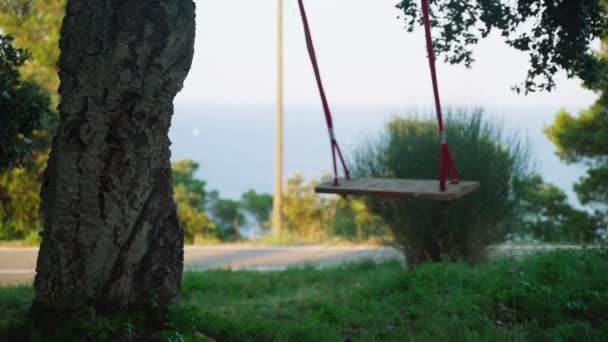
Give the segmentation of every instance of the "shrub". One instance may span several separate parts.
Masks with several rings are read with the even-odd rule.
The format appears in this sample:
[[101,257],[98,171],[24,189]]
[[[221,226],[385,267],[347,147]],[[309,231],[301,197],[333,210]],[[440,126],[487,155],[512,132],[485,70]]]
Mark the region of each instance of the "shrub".
[[381,218],[371,213],[368,209],[363,199],[359,198],[348,198],[348,200],[339,197],[335,197],[332,201],[331,206],[331,210],[333,217],[330,222],[331,226],[331,232],[332,236],[353,241],[357,241],[378,240],[383,241],[387,236],[387,230]]
[[[481,259],[487,246],[502,240],[514,228],[509,224],[515,217],[517,200],[513,185],[515,180],[528,177],[529,161],[526,145],[517,137],[504,137],[501,126],[484,121],[481,111],[468,112],[460,111],[447,115],[447,137],[461,179],[479,181],[482,187],[476,192],[460,200],[448,203],[419,200],[407,201],[366,197],[367,207],[374,213],[383,218],[393,233],[396,243],[403,251],[410,267],[425,261],[437,261],[446,256],[452,259],[462,259],[473,262]],[[409,118],[393,118],[380,138],[363,146],[354,154],[354,175],[360,177],[374,177],[424,179],[433,179],[437,177],[438,161],[438,136],[436,123],[433,119]]]
[[329,220],[331,216],[330,209],[330,200],[319,195],[314,192],[314,187],[319,183],[315,181],[306,182],[301,173],[296,173],[287,179],[286,188],[283,203],[284,229],[299,240],[312,241],[317,241],[326,237],[330,231]]
[[184,232],[184,239],[186,243],[193,243],[196,238],[199,242],[203,240],[215,240],[217,233],[216,225],[210,219],[208,214],[205,209],[208,199],[208,195],[205,182],[195,177],[195,173],[199,170],[199,164],[189,159],[178,161],[172,163],[172,181],[174,200],[177,206],[177,213]]

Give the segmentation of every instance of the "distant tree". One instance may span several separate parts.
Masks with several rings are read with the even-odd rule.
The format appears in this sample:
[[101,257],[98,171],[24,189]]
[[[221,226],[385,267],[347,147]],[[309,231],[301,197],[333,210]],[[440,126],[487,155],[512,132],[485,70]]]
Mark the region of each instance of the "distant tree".
[[368,208],[363,198],[349,198],[346,200],[340,197],[334,197],[331,203],[331,211],[333,215],[329,222],[331,229],[330,235],[356,241],[358,240],[379,239],[388,238],[389,231],[381,218],[371,212]]
[[55,125],[56,115],[50,108],[49,92],[31,80],[23,80],[19,73],[26,61],[31,58],[29,53],[23,49],[13,48],[14,39],[10,36],[0,35],[0,239],[11,239],[19,240],[26,239],[30,242],[38,242],[41,225],[38,212],[40,201],[39,197],[42,181],[42,174],[46,165],[50,143],[50,135],[46,132]]
[[[437,55],[442,56],[446,62],[470,66],[474,60],[472,47],[493,31],[501,35],[509,46],[528,53],[530,66],[525,83],[514,88],[528,92],[551,90],[555,87],[554,76],[560,69],[566,71],[569,76],[579,76],[588,84],[595,83],[598,70],[605,68],[605,62],[597,58],[590,49],[590,45],[594,39],[602,38],[608,27],[608,18],[605,0],[519,0],[515,1],[503,0],[430,0],[432,16],[433,31],[436,35],[433,43]],[[403,0],[396,6],[402,10],[407,30],[411,32],[416,26],[422,24],[418,0]]]
[[232,241],[240,239],[239,232],[239,228],[245,219],[240,210],[240,203],[237,201],[229,199],[222,199],[217,191],[212,191],[209,195],[209,207],[214,221],[218,230],[218,235],[221,240],[227,240]]
[[34,145],[36,129],[44,127],[52,115],[48,92],[32,81],[23,81],[19,74],[19,69],[30,56],[25,50],[12,47],[13,37],[0,35],[0,171],[20,163],[30,154]]
[[284,196],[284,228],[289,232],[299,238],[313,240],[327,236],[330,231],[329,226],[329,219],[332,214],[329,200],[320,196],[314,192],[314,187],[319,183],[314,180],[305,184],[303,174],[297,173],[287,179],[286,190]]
[[188,159],[177,161],[172,163],[172,180],[173,186],[182,186],[185,190],[185,191],[193,193],[197,195],[197,201],[193,205],[198,208],[203,209],[205,208],[206,196],[205,182],[195,177],[195,173],[199,170],[200,165],[192,160]]
[[536,239],[548,242],[589,243],[597,241],[597,232],[600,227],[599,222],[586,212],[575,208],[569,204],[566,194],[560,189],[554,185],[544,182],[539,174],[531,177],[517,180],[515,184],[519,202],[519,214],[522,222],[517,231]]
[[[608,84],[608,68],[604,68],[596,76],[597,80],[590,88],[599,94],[599,97],[593,105],[582,112],[576,117],[565,111],[558,112],[553,123],[544,131],[557,148],[557,153],[560,159],[568,163],[576,163],[586,165],[588,169],[587,174],[575,184],[574,189],[581,203],[592,206],[596,211],[597,216],[604,221],[605,225],[608,225]],[[598,55],[608,66],[608,41],[603,41],[602,50]]]
[[59,60],[59,40],[61,24],[65,14],[65,7],[67,0],[2,0],[0,4],[0,29],[7,34],[14,35],[16,46],[29,50],[33,58],[28,61],[22,70],[22,75],[27,79],[31,78],[46,88],[56,101],[59,82],[57,65]]
[[269,194],[263,193],[258,193],[252,189],[241,195],[240,207],[244,210],[250,213],[255,219],[257,224],[261,227],[265,229],[269,229],[269,221],[270,217],[273,207],[273,196]]
[[205,182],[199,179],[195,178],[194,174],[200,166],[192,160],[188,159],[172,163],[173,176],[172,178],[174,197],[177,207],[178,217],[182,225],[184,232],[184,238],[187,243],[191,243],[202,240],[212,240],[216,238],[216,229],[215,224],[211,221],[206,212],[206,197]]

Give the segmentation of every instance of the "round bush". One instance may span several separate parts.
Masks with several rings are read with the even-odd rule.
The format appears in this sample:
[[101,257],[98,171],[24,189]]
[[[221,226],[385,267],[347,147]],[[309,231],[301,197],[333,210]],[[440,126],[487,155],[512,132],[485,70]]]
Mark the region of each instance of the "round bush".
[[[516,212],[517,197],[513,188],[514,181],[529,175],[529,159],[526,146],[517,136],[505,137],[502,127],[484,120],[480,111],[469,112],[461,111],[449,113],[446,121],[447,137],[460,179],[479,181],[482,185],[478,191],[459,200],[448,203],[420,200],[406,200],[366,197],[366,203],[371,211],[381,217],[390,228],[398,247],[402,249],[409,266],[414,266],[426,261],[437,261],[443,258],[458,259],[473,262],[481,259],[487,246],[502,241],[508,233],[512,231]],[[438,179],[439,140],[436,121],[430,118],[395,118],[387,124],[386,129],[379,138],[363,146],[354,154],[353,173],[358,177],[374,177],[420,179]]]

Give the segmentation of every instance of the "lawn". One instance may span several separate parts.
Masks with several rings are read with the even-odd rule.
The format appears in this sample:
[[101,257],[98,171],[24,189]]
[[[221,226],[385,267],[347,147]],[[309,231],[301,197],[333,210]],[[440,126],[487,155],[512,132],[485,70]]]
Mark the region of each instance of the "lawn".
[[[99,317],[93,310],[85,315],[86,322],[67,324],[57,330],[56,340],[125,340],[154,337],[166,341],[205,340],[208,336],[220,341],[381,341],[430,340],[525,341],[534,340],[557,341],[562,340],[591,341],[608,340],[608,257],[604,251],[559,251],[529,257],[521,260],[498,260],[475,266],[451,263],[428,264],[407,273],[397,261],[378,264],[367,262],[329,269],[296,268],[278,272],[226,271],[193,272],[185,274],[181,301],[171,309],[161,332],[151,335],[149,322],[144,324],[139,313],[109,319]],[[31,287],[0,288],[0,333],[21,340],[27,337],[27,311],[33,296]]]

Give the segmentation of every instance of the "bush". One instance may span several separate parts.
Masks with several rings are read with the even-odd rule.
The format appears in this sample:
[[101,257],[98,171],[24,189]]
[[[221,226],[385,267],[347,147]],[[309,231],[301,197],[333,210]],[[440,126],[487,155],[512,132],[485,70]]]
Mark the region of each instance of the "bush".
[[[529,160],[525,144],[518,137],[505,138],[500,126],[483,120],[481,110],[470,113],[462,111],[447,115],[447,137],[461,179],[479,181],[482,187],[476,192],[450,204],[420,200],[403,201],[394,199],[366,198],[368,208],[375,214],[383,218],[393,233],[396,243],[403,251],[410,267],[426,261],[437,261],[446,256],[452,259],[462,259],[472,262],[482,259],[486,246],[502,241],[513,228],[509,223],[515,219],[517,199],[513,184],[516,180],[529,177],[528,169]],[[396,118],[387,124],[386,130],[378,140],[370,142],[355,153],[353,174],[358,177],[376,177],[422,179],[433,179],[437,177],[438,161],[438,143],[437,124],[433,119],[407,118]]]
[[333,219],[330,221],[331,225],[331,232],[332,236],[353,241],[364,241],[375,240],[384,241],[388,236],[388,232],[381,218],[371,213],[366,206],[364,199],[358,198],[348,198],[348,200],[339,197],[335,197],[332,201],[332,205]]
[[330,210],[331,206],[331,200],[315,193],[314,188],[319,184],[316,181],[306,182],[301,173],[297,173],[287,179],[286,188],[283,203],[284,229],[297,240],[310,241],[319,241],[326,237],[331,230],[330,223],[331,214]]
[[38,213],[38,209],[40,201],[40,188],[42,183],[43,173],[46,166],[47,154],[40,152],[29,157],[22,166],[0,171],[0,240],[25,240],[31,243],[35,243],[39,242],[39,233],[42,229],[42,225]]

